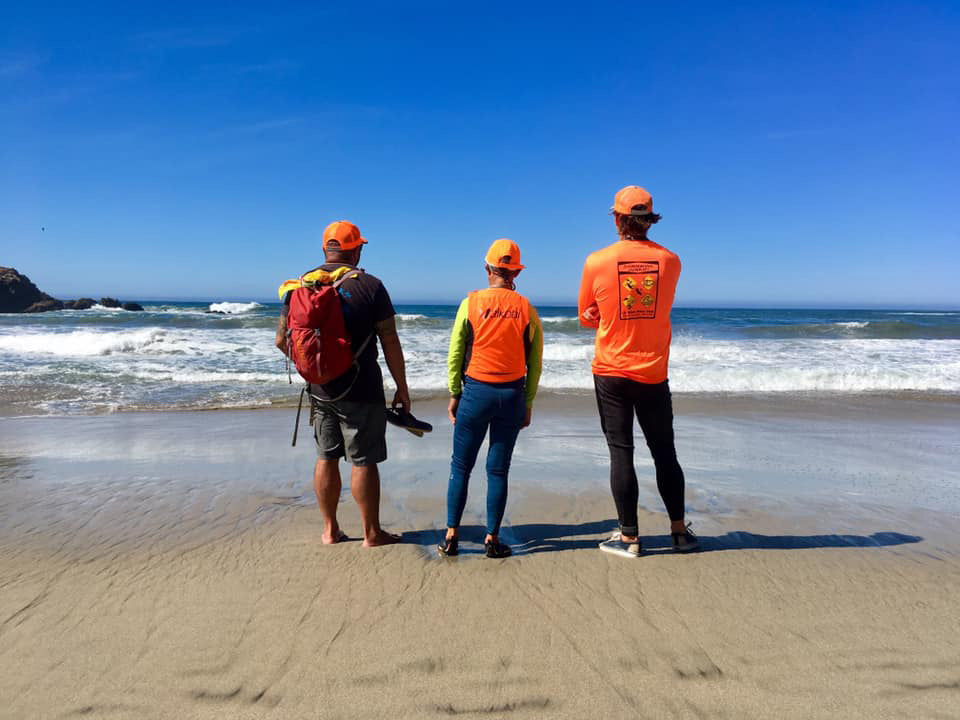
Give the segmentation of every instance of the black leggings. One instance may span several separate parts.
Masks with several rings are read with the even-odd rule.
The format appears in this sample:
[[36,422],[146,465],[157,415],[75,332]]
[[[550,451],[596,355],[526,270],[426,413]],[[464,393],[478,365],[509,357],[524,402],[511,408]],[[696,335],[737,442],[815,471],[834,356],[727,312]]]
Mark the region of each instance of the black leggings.
[[638,483],[633,461],[633,418],[635,413],[655,463],[657,485],[670,519],[675,522],[684,518],[684,477],[676,455],[674,442],[672,401],[668,383],[646,384],[619,377],[594,375],[595,390],[602,429],[606,438],[610,455],[610,484],[617,510],[621,533],[634,537],[638,532],[637,508],[638,502]]

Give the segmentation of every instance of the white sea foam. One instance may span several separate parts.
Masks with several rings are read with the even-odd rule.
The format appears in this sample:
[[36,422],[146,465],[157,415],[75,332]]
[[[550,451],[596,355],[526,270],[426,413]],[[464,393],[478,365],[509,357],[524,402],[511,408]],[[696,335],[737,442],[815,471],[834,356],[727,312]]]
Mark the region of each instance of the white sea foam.
[[121,307],[107,307],[98,303],[97,303],[92,306],[89,309],[102,312],[117,313],[122,313],[127,312]]
[[401,321],[410,321],[423,320],[428,319],[426,315],[420,314],[406,314],[400,313],[395,315],[396,318]]
[[[166,369],[160,370],[133,369],[128,375],[140,380],[192,384],[215,383],[219,384],[242,383],[278,383],[287,384],[287,375],[279,365],[276,372],[252,372],[203,369],[189,370],[170,367]],[[296,373],[294,369],[294,381],[298,383]]]
[[579,319],[575,316],[541,316],[540,318],[543,323],[564,323],[575,322]]
[[867,327],[870,323],[866,321],[848,321],[846,322],[839,322],[835,323],[836,326],[845,328],[854,329]]
[[37,332],[9,335],[0,335],[0,351],[26,355],[57,356],[89,356],[108,355],[112,353],[141,351],[161,341],[167,332],[152,327],[128,331],[81,331],[45,333]]
[[854,340],[826,339],[810,340],[796,339],[779,341],[738,341],[682,340],[673,346],[670,365],[671,387],[678,392],[793,392],[797,391],[872,392],[912,390],[958,392],[960,388],[960,340],[906,341],[874,339]]
[[133,330],[78,330],[67,332],[55,332],[31,330],[22,333],[0,334],[0,352],[24,356],[88,357],[92,356],[133,355],[160,356],[164,355],[205,357],[218,364],[233,362],[233,356],[280,357],[272,345],[272,332],[264,329],[235,329],[223,331],[189,329],[177,330],[149,327]]
[[[41,323],[0,326],[0,397],[45,398],[54,391],[79,411],[117,407],[219,407],[257,404],[285,394],[287,378],[282,355],[273,346],[274,330],[266,327],[230,327],[231,323],[212,322],[195,328],[176,325],[154,316],[149,327],[106,326],[90,329],[73,324],[55,329]],[[675,334],[669,366],[673,392],[733,392],[744,393],[925,391],[960,393],[960,340],[888,339],[841,337],[748,338],[702,336],[684,332]],[[593,334],[562,330],[555,324],[547,327],[541,387],[554,392],[589,391],[592,387]],[[449,322],[409,323],[400,331],[412,390],[442,392],[447,386],[447,350],[450,334]],[[381,353],[380,361],[387,384],[390,377]],[[39,400],[23,400],[39,407]]]
[[241,303],[233,302],[221,302],[210,304],[209,311],[214,313],[235,314],[241,314],[253,311],[263,306],[256,302]]
[[875,368],[781,368],[762,370],[747,367],[733,368],[710,368],[700,369],[675,366],[671,371],[671,387],[676,392],[784,393],[797,392],[835,392],[842,393],[904,391],[934,391],[955,392],[960,389],[956,373],[932,373],[921,375],[915,373],[882,371]]
[[144,304],[145,311],[150,313],[176,315],[198,315],[205,314],[207,311],[199,307],[189,307],[175,306],[160,304]]
[[[925,341],[814,339],[775,340],[714,340],[687,336],[675,339],[670,362],[671,387],[676,392],[737,392],[741,393],[802,392],[877,392],[906,390],[960,392],[960,340]],[[594,352],[592,343],[564,341],[559,335],[545,343],[541,386],[554,391],[592,389],[591,363]],[[447,387],[446,348],[424,342],[411,342],[407,354],[409,382],[414,389],[435,390]]]
[[556,361],[591,361],[594,354],[594,347],[593,343],[587,344],[575,344],[559,342],[544,343],[543,357],[545,362]]

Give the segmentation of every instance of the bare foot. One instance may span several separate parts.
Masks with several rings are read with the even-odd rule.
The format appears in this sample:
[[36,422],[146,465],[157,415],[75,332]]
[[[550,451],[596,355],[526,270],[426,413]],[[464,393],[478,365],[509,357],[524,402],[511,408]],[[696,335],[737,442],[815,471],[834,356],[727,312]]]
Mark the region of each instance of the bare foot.
[[321,538],[322,543],[327,545],[339,543],[348,540],[348,536],[341,530],[337,527],[336,531],[331,533],[323,532]]
[[403,538],[399,535],[387,532],[383,530],[379,530],[372,538],[366,538],[363,543],[363,547],[375,547],[400,543]]

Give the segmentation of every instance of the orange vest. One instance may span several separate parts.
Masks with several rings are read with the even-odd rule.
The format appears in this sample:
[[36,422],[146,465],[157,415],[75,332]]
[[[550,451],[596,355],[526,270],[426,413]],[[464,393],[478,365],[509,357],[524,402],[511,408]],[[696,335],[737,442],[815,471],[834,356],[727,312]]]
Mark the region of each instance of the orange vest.
[[[593,373],[597,375],[621,377],[648,384],[659,383],[667,379],[671,337],[670,315],[681,267],[680,259],[669,250],[651,241],[639,242],[622,240],[590,255],[586,260],[581,281],[578,306],[581,324],[597,327]],[[599,322],[595,325],[584,322],[583,314],[592,305],[599,310]]]
[[519,380],[526,375],[526,356],[524,333],[530,322],[530,307],[527,299],[514,291],[503,288],[490,288],[470,293],[468,297],[468,318],[473,337],[469,360],[465,373],[473,379],[484,382],[502,383]]

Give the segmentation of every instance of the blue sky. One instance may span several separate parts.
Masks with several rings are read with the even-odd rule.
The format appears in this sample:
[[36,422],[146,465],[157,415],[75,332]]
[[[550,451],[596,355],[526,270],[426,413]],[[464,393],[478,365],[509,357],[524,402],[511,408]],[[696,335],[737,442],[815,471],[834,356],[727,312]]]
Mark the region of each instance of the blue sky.
[[677,252],[685,263],[677,303],[689,305],[960,306],[960,215],[957,198],[960,187],[960,7],[959,3],[595,3],[585,4],[439,3],[402,6],[367,2],[308,6],[229,3],[89,4],[4,3],[0,12],[0,265],[13,266],[59,297],[269,299],[280,281],[319,263],[321,228],[334,219],[352,219],[370,241],[361,264],[385,281],[396,302],[453,300],[483,283],[482,256],[491,240],[505,235],[520,243],[526,265],[519,289],[539,302],[572,303],[585,254],[616,240],[608,210],[615,191],[625,184],[644,184],[664,218],[651,237]]

